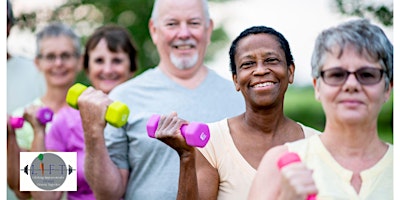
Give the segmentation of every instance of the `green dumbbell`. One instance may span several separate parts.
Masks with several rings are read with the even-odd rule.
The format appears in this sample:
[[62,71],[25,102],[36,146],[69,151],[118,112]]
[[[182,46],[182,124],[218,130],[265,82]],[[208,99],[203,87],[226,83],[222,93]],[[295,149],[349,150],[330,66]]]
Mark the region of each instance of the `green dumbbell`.
[[[126,104],[123,103],[118,101],[115,101],[109,105],[106,112],[105,117],[105,119],[107,122],[115,127],[121,127],[126,124],[129,114],[129,109]],[[78,98],[81,94],[81,93],[87,89],[87,86],[84,85],[79,83],[77,83],[71,87],[68,91],[66,98],[66,102],[72,107],[76,109],[79,109],[77,104]]]

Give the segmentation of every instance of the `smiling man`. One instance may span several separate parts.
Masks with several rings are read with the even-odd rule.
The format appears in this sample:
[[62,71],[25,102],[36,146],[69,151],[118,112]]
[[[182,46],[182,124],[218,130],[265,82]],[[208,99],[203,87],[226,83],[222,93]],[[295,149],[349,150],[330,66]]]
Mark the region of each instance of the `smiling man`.
[[107,96],[90,88],[83,92],[78,101],[83,123],[87,156],[85,162],[85,171],[86,177],[97,199],[117,199],[123,197],[127,199],[177,199],[178,183],[180,168],[180,158],[176,151],[158,140],[149,138],[146,131],[146,123],[152,114],[168,114],[175,111],[183,118],[190,121],[213,122],[244,112],[244,103],[243,98],[235,89],[233,82],[221,77],[204,65],[204,56],[212,33],[213,23],[209,16],[207,0],[187,0],[183,1],[169,0],[156,0],[153,8],[153,12],[149,24],[150,34],[160,56],[160,62],[157,66],[122,84],[110,92],[110,99],[118,100],[128,105],[131,111],[127,125],[119,129],[111,126],[106,126],[103,116],[109,100]]

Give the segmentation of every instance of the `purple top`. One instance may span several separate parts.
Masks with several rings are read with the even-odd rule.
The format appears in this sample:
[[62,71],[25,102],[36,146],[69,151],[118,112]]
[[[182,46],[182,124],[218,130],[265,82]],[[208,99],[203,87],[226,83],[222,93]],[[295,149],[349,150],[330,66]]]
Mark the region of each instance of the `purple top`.
[[71,200],[85,199],[86,200],[95,199],[94,195],[87,182],[84,175],[84,168],[85,148],[84,141],[83,128],[81,122],[80,112],[70,107],[64,107],[57,113],[57,117],[52,121],[52,126],[50,130],[46,135],[45,141],[46,149],[50,151],[69,152],[77,152],[77,191],[68,191],[68,199]]

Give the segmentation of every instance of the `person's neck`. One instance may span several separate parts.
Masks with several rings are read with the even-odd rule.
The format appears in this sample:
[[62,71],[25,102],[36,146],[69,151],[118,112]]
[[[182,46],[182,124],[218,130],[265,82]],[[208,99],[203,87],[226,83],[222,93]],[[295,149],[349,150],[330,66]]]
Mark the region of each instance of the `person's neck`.
[[189,89],[193,89],[197,87],[203,82],[207,75],[208,71],[208,69],[203,65],[202,65],[198,67],[196,66],[192,68],[183,70],[177,69],[177,68],[173,66],[159,65],[160,70],[164,73],[175,82],[184,87]]
[[[273,109],[259,110],[251,110],[254,108],[246,108],[246,112],[243,115],[243,122],[248,126],[256,129],[266,133],[272,133],[287,125],[290,121],[285,116],[283,112],[283,106],[280,106]],[[267,122],[269,123],[264,123]]]
[[[345,155],[349,155],[353,156],[358,155],[363,156],[367,150],[374,151],[380,146],[382,146],[382,142],[380,140],[378,135],[377,130],[376,124],[372,123],[369,125],[364,124],[362,125],[354,125],[348,126],[337,124],[333,124],[328,122],[321,137],[322,141],[328,150],[333,151],[337,151],[333,153]],[[339,145],[343,151],[336,150]]]
[[323,132],[320,137],[322,143],[334,159],[344,168],[353,172],[352,183],[353,186],[358,192],[361,186],[360,173],[363,171],[372,167],[384,157],[389,147],[387,144],[379,139],[377,131],[369,128],[365,129],[364,127],[357,126],[356,128],[350,127],[338,129],[339,128],[333,129],[330,127]]

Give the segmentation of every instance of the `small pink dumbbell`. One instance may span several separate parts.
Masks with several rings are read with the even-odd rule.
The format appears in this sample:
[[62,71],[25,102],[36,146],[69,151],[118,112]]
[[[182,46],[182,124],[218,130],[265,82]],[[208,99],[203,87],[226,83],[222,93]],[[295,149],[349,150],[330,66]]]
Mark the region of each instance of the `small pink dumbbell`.
[[[182,135],[185,139],[187,144],[191,146],[200,147],[204,147],[207,143],[210,137],[209,129],[207,125],[203,123],[193,122],[187,125],[184,125],[180,128]],[[160,116],[161,115],[152,115],[148,121],[146,126],[149,137],[155,138],[155,133],[157,129]]]
[[[301,162],[301,160],[298,154],[293,152],[289,152],[280,157],[280,158],[277,163],[279,169],[283,168],[283,167],[292,163]],[[310,194],[309,196],[308,194],[307,200],[316,200],[316,194]]]
[[[41,108],[37,111],[36,116],[38,120],[41,124],[45,124],[48,122],[52,121],[53,115],[53,114],[52,110],[46,107],[42,107],[44,108]],[[10,117],[10,124],[12,128],[17,129],[23,127],[24,122],[24,118],[22,117]]]

